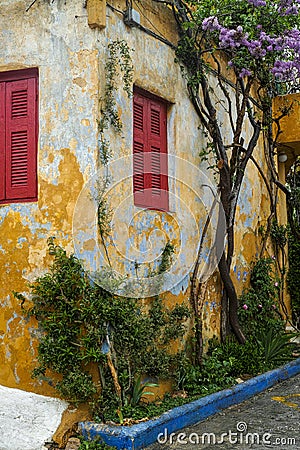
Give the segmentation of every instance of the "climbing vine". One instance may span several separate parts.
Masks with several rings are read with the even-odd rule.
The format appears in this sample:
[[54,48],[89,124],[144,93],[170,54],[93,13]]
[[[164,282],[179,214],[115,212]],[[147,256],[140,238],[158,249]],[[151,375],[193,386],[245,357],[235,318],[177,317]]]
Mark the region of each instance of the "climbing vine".
[[105,88],[103,97],[100,100],[100,118],[98,122],[98,128],[100,135],[100,156],[102,164],[107,164],[110,153],[108,150],[108,142],[103,137],[104,130],[106,130],[110,126],[117,132],[121,132],[122,128],[122,123],[117,109],[116,94],[119,84],[119,76],[121,75],[124,90],[129,98],[132,96],[133,67],[131,57],[131,50],[126,42],[121,40],[118,40],[108,43],[108,57],[106,62],[104,71],[105,75]]
[[[100,99],[99,104],[98,135],[98,144],[99,160],[102,166],[106,167],[112,157],[112,150],[107,136],[110,126],[115,132],[120,133],[122,129],[122,123],[117,108],[116,97],[119,84],[119,77],[121,76],[123,84],[123,88],[129,98],[132,96],[132,87],[133,67],[131,59],[131,50],[125,41],[119,40],[108,43],[108,55],[104,70],[105,78],[105,87],[103,95]],[[102,244],[106,255],[107,261],[111,267],[111,263],[107,249],[106,240],[109,236],[111,232],[111,224],[112,211],[109,205],[106,195],[107,189],[111,182],[110,176],[107,173],[98,181],[96,198],[97,206],[97,221],[100,238]]]
[[105,78],[105,87],[103,95],[100,99],[99,104],[99,109],[98,130],[99,136],[98,141],[99,159],[102,165],[107,165],[112,155],[109,141],[105,133],[109,129],[110,125],[117,133],[120,133],[122,129],[122,123],[117,109],[116,96],[119,84],[119,76],[121,75],[123,83],[123,88],[129,98],[132,96],[133,67],[131,59],[131,50],[125,41],[119,40],[108,43],[108,55],[104,70]]

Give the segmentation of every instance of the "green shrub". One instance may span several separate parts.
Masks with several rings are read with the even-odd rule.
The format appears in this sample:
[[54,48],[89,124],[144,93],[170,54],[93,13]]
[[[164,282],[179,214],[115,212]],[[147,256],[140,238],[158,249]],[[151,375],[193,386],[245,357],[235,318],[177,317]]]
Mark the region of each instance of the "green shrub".
[[[167,409],[184,403],[192,398],[221,390],[236,383],[236,378],[245,375],[254,375],[277,366],[292,358],[293,346],[289,344],[290,337],[284,333],[284,323],[278,311],[276,301],[278,289],[272,273],[272,259],[262,259],[256,262],[251,273],[251,287],[241,298],[240,319],[249,336],[245,345],[240,345],[233,339],[221,344],[212,341],[209,351],[203,358],[202,367],[195,367],[183,353],[169,354],[170,343],[185,333],[185,321],[190,313],[184,305],[176,305],[170,309],[164,307],[160,298],[156,297],[145,304],[138,299],[122,298],[111,294],[90,281],[79,260],[73,255],[68,256],[65,251],[50,240],[49,250],[54,259],[50,271],[30,285],[30,296],[31,306],[25,310],[29,317],[35,317],[39,324],[41,335],[38,350],[38,364],[32,375],[50,379],[52,371],[60,375],[57,382],[51,381],[63,397],[72,402],[90,402],[95,420],[111,419],[122,423],[125,417],[136,419],[160,414]],[[178,389],[186,391],[189,396],[187,400],[166,395],[161,404],[147,404],[142,398],[149,384],[141,381],[144,374],[157,378],[176,378]],[[83,448],[92,449],[105,447],[86,447],[90,445],[105,445],[100,443],[82,442]],[[27,300],[22,294],[14,293],[23,303]],[[247,305],[247,309],[242,308],[243,303]]]
[[[38,349],[38,365],[34,371],[34,376],[51,377],[51,371],[60,374],[60,380],[53,383],[63,397],[72,402],[92,402],[95,413],[104,416],[107,410],[124,408],[134,396],[137,403],[142,397],[136,383],[141,374],[162,378],[171,378],[175,371],[180,359],[180,353],[172,355],[168,350],[172,341],[182,336],[186,330],[184,323],[189,315],[187,307],[178,304],[169,309],[163,307],[161,299],[157,297],[148,303],[147,308],[141,300],[114,296],[90,281],[79,260],[73,255],[68,256],[63,249],[50,240],[48,249],[53,257],[53,263],[48,273],[40,277],[30,285],[30,296],[31,306],[25,310],[28,316],[37,318],[41,333]],[[22,294],[14,293],[23,303],[27,300]]]
[[79,448],[77,449],[80,450],[113,450],[117,448],[115,447],[113,447],[106,444],[99,439],[91,441],[88,441],[84,440],[81,436],[81,443]]
[[300,239],[299,241],[300,230],[296,233],[292,233],[290,229],[289,233],[288,244],[289,268],[287,278],[288,287],[291,299],[292,306],[293,318],[295,324],[300,330]]
[[296,336],[296,334],[278,333],[275,329],[271,328],[267,330],[261,330],[256,337],[256,341],[260,351],[261,355],[262,366],[264,370],[270,370],[279,366],[289,361],[293,358],[293,352],[298,344],[291,342],[291,339]]
[[265,330],[261,330],[256,337],[250,337],[243,346],[235,340],[229,339],[224,343],[220,343],[215,340],[211,340],[209,351],[204,357],[202,367],[196,367],[190,364],[189,360],[185,360],[179,369],[177,376],[178,388],[186,391],[191,395],[200,394],[198,395],[209,394],[236,384],[236,378],[247,378],[250,376],[255,376],[264,371],[273,369],[292,359],[293,359],[293,351],[296,345],[290,342],[291,338],[296,336],[288,334],[283,331],[279,332],[274,328]]
[[234,363],[234,359],[230,358],[222,360],[215,353],[210,355],[205,355],[203,359],[202,367],[196,367],[187,360],[183,361],[177,375],[177,380],[178,388],[185,391],[190,395],[204,395],[215,392],[235,384],[235,379],[231,374],[232,370],[232,366]]
[[239,300],[239,311],[238,313],[241,326],[248,338],[256,336],[257,332],[271,328],[279,332],[284,330],[285,323],[280,313],[278,300],[280,283],[275,277],[273,271],[273,267],[274,261],[270,258],[263,258],[255,261],[251,272],[250,281],[250,288],[242,294]]
[[244,375],[249,375],[253,376],[256,375],[262,371],[261,355],[261,351],[257,344],[256,340],[252,337],[246,341],[244,345],[239,344],[237,341],[228,339],[225,343],[220,344],[213,349],[212,354],[216,357],[221,361],[232,361],[230,375],[234,377],[240,377]]

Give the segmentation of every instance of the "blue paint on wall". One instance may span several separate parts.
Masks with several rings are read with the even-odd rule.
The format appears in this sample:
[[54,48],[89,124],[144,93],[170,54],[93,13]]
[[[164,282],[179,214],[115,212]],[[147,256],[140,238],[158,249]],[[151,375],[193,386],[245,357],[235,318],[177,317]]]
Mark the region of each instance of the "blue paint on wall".
[[214,301],[213,300],[210,304],[210,310],[211,312],[218,307],[218,304]]
[[190,276],[188,273],[181,282],[174,286],[172,288],[170,291],[172,294],[176,296],[180,294],[180,292],[186,292],[188,288],[189,284]]

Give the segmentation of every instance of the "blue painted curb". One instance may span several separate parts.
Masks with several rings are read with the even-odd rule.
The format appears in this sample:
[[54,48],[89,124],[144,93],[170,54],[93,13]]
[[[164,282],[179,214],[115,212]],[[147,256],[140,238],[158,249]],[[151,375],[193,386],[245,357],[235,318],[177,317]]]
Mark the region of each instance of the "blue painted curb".
[[155,442],[160,433],[165,434],[167,429],[168,435],[181,429],[201,421],[232,405],[240,403],[272,386],[278,382],[283,381],[291,377],[300,373],[300,358],[299,358],[277,369],[267,372],[228,389],[223,390],[178,407],[164,413],[158,418],[130,426],[114,426],[89,422],[80,422],[79,426],[85,439],[93,440],[100,436],[105,443],[118,449],[135,450],[143,448]]

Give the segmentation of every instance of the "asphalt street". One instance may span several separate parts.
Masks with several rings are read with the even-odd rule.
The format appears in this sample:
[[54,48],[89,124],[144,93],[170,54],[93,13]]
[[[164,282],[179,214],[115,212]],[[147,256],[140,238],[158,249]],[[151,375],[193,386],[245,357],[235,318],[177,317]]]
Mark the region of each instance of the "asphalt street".
[[300,450],[300,375],[297,375],[250,399],[238,405],[233,406],[191,427],[185,428],[171,435],[166,431],[158,436],[156,443],[147,448],[151,450],[189,450],[202,449],[211,450],[215,449],[238,450],[259,449]]

